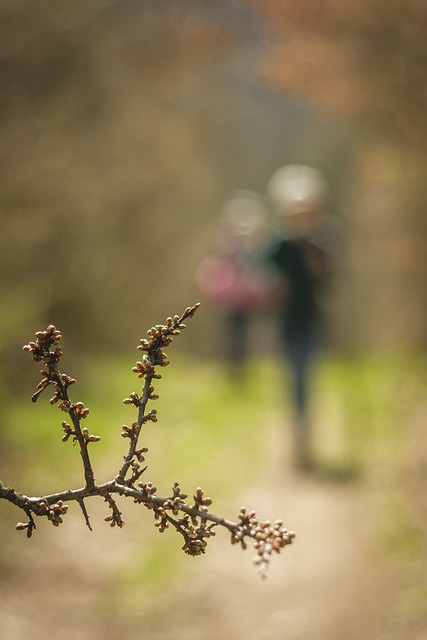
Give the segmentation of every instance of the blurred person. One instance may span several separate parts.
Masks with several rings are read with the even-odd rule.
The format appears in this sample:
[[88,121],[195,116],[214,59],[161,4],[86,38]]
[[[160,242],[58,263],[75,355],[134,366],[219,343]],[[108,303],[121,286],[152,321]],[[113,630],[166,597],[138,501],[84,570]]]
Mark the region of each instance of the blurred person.
[[330,270],[330,253],[331,237],[329,221],[330,217],[323,210],[327,190],[324,176],[315,169],[301,165],[290,165],[278,169],[269,180],[267,187],[267,196],[277,217],[281,233],[269,251],[269,259],[276,271],[281,284],[276,289],[280,335],[283,342],[284,353],[289,366],[292,379],[292,394],[295,412],[294,421],[294,446],[295,462],[300,468],[309,469],[313,464],[310,442],[310,431],[308,407],[309,381],[312,367],[320,341],[322,319],[320,295]]
[[196,283],[203,295],[212,301],[223,315],[226,335],[226,354],[232,376],[241,379],[249,348],[249,325],[252,315],[268,302],[271,280],[262,259],[269,241],[269,213],[263,197],[254,191],[234,191],[224,204],[218,218],[209,234],[207,255],[203,258],[196,270],[195,277]]

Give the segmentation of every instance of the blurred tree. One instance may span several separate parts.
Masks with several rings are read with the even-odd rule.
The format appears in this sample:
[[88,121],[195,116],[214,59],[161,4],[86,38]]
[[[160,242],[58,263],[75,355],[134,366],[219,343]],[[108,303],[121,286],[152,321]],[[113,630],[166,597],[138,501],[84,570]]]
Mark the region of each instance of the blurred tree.
[[[3,354],[6,361],[18,350],[24,334],[52,321],[84,349],[110,344],[126,348],[123,340],[139,334],[141,325],[194,297],[192,274],[199,257],[198,242],[230,191],[239,188],[263,190],[269,176],[283,162],[295,160],[295,151],[310,148],[308,141],[315,134],[319,146],[331,147],[331,127],[304,107],[268,86],[255,72],[254,63],[265,37],[251,8],[228,0],[166,0],[161,3],[150,0],[4,0],[0,5],[0,168],[3,180],[0,195],[0,290],[4,307],[0,319],[0,340],[8,332],[11,352]],[[200,328],[200,345],[206,332]],[[81,335],[82,319],[87,329]]]
[[[347,179],[347,221],[350,234],[347,238],[345,272],[341,299],[346,341],[361,345],[402,346],[426,344],[427,298],[424,285],[427,274],[427,221],[425,215],[426,190],[424,177],[427,166],[426,142],[427,138],[427,94],[425,90],[427,75],[427,5],[419,0],[365,0],[355,3],[338,0],[269,0],[268,4],[255,1],[253,5],[263,18],[271,35],[262,59],[262,71],[274,85],[343,116],[351,118],[356,126],[357,138],[353,168]],[[359,322],[349,331],[352,317],[365,318],[363,325]]]
[[[127,317],[132,306],[136,318],[154,275],[148,265],[155,265],[159,289],[156,293],[157,304],[162,306],[164,291],[174,291],[167,283],[171,262],[175,262],[174,277],[179,279],[188,228],[180,219],[184,212],[189,220],[208,204],[215,178],[198,148],[199,137],[210,133],[202,128],[203,121],[175,102],[201,99],[195,69],[218,42],[227,45],[219,30],[208,30],[201,15],[196,15],[188,4],[181,11],[175,2],[167,2],[153,12],[151,2],[132,3],[96,2],[28,2],[2,4],[5,37],[0,48],[0,104],[2,141],[0,159],[3,182],[0,207],[2,221],[1,284],[8,311],[2,314],[2,331],[9,330],[20,316],[49,318],[79,330],[79,320],[89,316],[94,331],[85,338],[92,341],[96,332],[100,340],[107,313],[111,319],[107,334],[110,338],[117,334],[122,320],[120,308]],[[48,275],[53,262],[57,267],[54,277]],[[174,79],[180,74],[180,86]]]
[[353,3],[336,0],[269,0],[269,3],[255,3],[268,22],[272,37],[264,62],[266,71],[274,83],[292,90],[343,114],[358,118],[378,133],[418,145],[427,135],[427,121],[425,114],[427,103],[427,93],[424,89],[427,78],[427,5],[419,0],[363,0]]

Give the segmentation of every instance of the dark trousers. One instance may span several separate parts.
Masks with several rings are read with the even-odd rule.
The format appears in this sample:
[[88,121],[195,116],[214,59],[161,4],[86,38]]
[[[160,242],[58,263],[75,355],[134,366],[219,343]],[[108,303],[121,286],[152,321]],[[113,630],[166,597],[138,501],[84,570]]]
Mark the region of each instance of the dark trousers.
[[297,327],[285,326],[285,341],[286,353],[292,378],[292,397],[295,410],[294,433],[294,449],[295,461],[298,467],[307,469],[312,467],[310,439],[310,426],[307,414],[310,376],[312,367],[318,344],[318,334],[316,325],[299,323]]
[[240,308],[236,308],[228,311],[226,318],[227,346],[227,356],[233,371],[241,373],[248,354],[248,312],[244,309]]
[[288,328],[285,333],[285,344],[287,357],[291,371],[293,387],[293,397],[294,405],[298,415],[302,417],[306,414],[308,399],[309,380],[312,365],[317,348],[317,332],[315,327],[309,325],[305,327],[299,327],[295,329]]

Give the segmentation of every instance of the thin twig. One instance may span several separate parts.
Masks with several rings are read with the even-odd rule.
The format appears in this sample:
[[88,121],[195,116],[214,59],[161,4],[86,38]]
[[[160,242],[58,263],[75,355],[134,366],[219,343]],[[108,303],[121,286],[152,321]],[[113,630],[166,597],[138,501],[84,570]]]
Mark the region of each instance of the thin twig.
[[90,522],[90,518],[85,505],[84,500],[83,498],[77,500],[79,504],[85,519],[86,524],[90,531],[92,531],[92,528]]

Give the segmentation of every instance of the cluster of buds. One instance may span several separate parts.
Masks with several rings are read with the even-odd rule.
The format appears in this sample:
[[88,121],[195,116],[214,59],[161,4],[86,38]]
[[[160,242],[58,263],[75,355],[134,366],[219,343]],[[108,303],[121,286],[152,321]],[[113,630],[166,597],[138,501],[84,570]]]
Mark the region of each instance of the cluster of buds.
[[136,407],[140,407],[141,405],[141,396],[136,392],[132,392],[129,396],[123,400],[123,403],[128,405],[132,404]]
[[194,556],[198,556],[204,553],[207,546],[207,539],[215,535],[213,528],[215,525],[206,526],[206,521],[201,518],[200,524],[196,518],[186,515],[182,518],[177,520],[166,512],[171,511],[174,516],[178,515],[180,508],[183,503],[181,498],[167,499],[162,505],[150,507],[154,510],[155,525],[161,534],[172,524],[176,529],[184,538],[184,542],[181,548],[187,555]]
[[[157,409],[153,409],[147,414],[143,417],[142,421],[145,422],[149,421],[154,422],[154,423],[158,421],[157,413]],[[159,397],[157,396],[154,397],[150,395],[150,399],[156,399]]]
[[254,546],[257,551],[257,555],[254,560],[254,563],[257,564],[260,573],[264,578],[273,552],[280,553],[282,548],[292,543],[295,533],[284,528],[282,520],[278,520],[272,524],[269,521],[261,522],[255,530],[255,537],[256,541]]
[[212,503],[212,499],[208,497],[204,497],[204,493],[202,488],[198,487],[193,497],[194,501],[194,507],[202,511],[207,511],[208,505],[209,507]]
[[[198,487],[193,497],[194,503],[193,507],[198,514],[187,515],[179,521],[180,526],[179,530],[184,535],[184,543],[181,548],[187,555],[196,556],[204,554],[207,544],[207,539],[215,535],[213,529],[214,525],[207,526],[207,522],[204,516],[208,513],[208,508],[212,503],[211,498],[205,496],[202,488]],[[177,510],[187,496],[180,492],[178,485],[174,486],[175,497],[172,501],[172,506]]]
[[238,518],[240,522],[236,528],[232,531],[231,540],[232,544],[239,543],[246,550],[247,544],[244,537],[250,537],[255,539],[254,546],[257,552],[254,562],[258,567],[260,573],[264,578],[273,552],[280,553],[282,548],[292,543],[295,533],[284,528],[282,520],[277,520],[273,523],[270,521],[259,521],[254,511],[247,513],[246,508],[241,506]]
[[[148,356],[144,356],[142,360],[137,362],[135,367],[133,367],[132,371],[137,374],[139,378],[143,378],[146,376],[151,376],[152,379],[161,379],[161,375],[155,372],[155,364],[159,364],[156,358],[153,365],[149,360]],[[139,350],[142,347],[138,347]],[[164,363],[162,366],[166,366]],[[165,356],[165,354],[162,355]]]
[[[157,487],[156,487],[150,482],[145,483],[141,482],[137,484],[146,494],[149,498],[155,495],[157,490]],[[147,505],[148,507],[152,506],[151,503]]]
[[90,434],[88,429],[86,427],[82,429],[82,434],[83,438],[86,443],[90,443],[99,442],[101,438],[100,437],[100,436]]
[[148,452],[148,448],[147,447],[143,447],[134,452],[137,459],[140,463],[144,462],[145,459],[144,454]]
[[189,518],[185,517],[180,522],[185,529],[184,532],[184,537],[185,541],[181,548],[187,555],[194,556],[198,556],[205,553],[207,545],[207,539],[215,536],[215,532],[213,530],[214,525],[206,526],[206,523],[203,519],[198,526],[192,525],[189,522]]
[[[69,424],[65,421],[62,422],[62,426],[64,433],[62,437],[62,441],[64,442],[68,441],[71,436],[75,436],[75,433],[75,432]],[[74,438],[73,440],[75,440],[75,437]]]
[[88,416],[89,412],[89,409],[85,407],[83,403],[81,402],[76,402],[78,403],[71,404],[69,410],[74,412],[75,415],[80,419],[84,419]]
[[111,509],[112,513],[104,517],[104,521],[110,523],[111,528],[116,526],[119,528],[123,528],[125,523],[122,518],[122,514],[117,505],[111,494],[106,494],[104,498],[109,505]]
[[254,536],[254,532],[259,522],[255,511],[251,511],[247,514],[246,508],[242,506],[239,511],[238,520],[240,521],[236,527],[232,532],[231,537],[231,544],[240,544],[243,549],[247,549],[247,544],[245,540],[245,536]]
[[174,335],[179,335],[180,329],[184,329],[185,325],[179,324],[179,316],[177,316],[167,318],[165,325],[161,324],[156,325],[148,330],[147,333],[149,337],[148,342],[148,346],[145,341],[141,340],[141,350],[149,351],[151,349],[143,347],[149,347],[150,344],[156,344],[157,349],[159,346],[166,347],[172,343]]
[[122,425],[122,429],[121,436],[124,438],[128,438],[132,439],[136,437],[139,433],[141,427],[139,426],[137,422],[133,422],[131,426],[130,427],[126,425]]
[[185,542],[181,547],[184,552],[188,555],[195,557],[205,553],[207,542],[195,532],[188,534]]
[[104,521],[110,523],[111,528],[116,526],[120,528],[123,528],[125,524],[121,517],[121,513],[119,512],[113,512],[115,513],[105,516]]
[[[173,339],[169,336],[165,336],[161,333],[157,337],[157,329],[155,334],[154,332],[150,340],[142,339],[140,344],[137,348],[143,351],[147,351],[149,355],[144,357],[142,362],[138,362],[136,366],[133,370],[139,377],[143,377],[149,373],[153,375],[151,376],[158,379],[162,378],[160,374],[152,374],[155,366],[165,367],[169,365],[169,360],[167,359],[167,355],[161,348],[171,343]],[[160,328],[165,328],[164,325],[160,325]],[[149,331],[154,331],[154,329]]]
[[[71,436],[73,436],[73,442],[75,442],[77,438],[76,431],[66,421],[62,421],[62,426],[64,433],[62,437],[62,441],[64,442],[68,441]],[[81,431],[84,442],[87,444],[91,442],[99,442],[101,438],[98,436],[90,434],[88,428],[84,427]]]
[[167,318],[165,325],[159,324],[154,326],[147,331],[148,339],[141,339],[138,349],[146,353],[142,362],[138,362],[134,370],[141,378],[148,373],[152,374],[152,367],[157,366],[165,367],[169,364],[166,353],[162,349],[168,346],[172,343],[174,337],[180,334],[186,327],[182,320],[193,316],[195,312],[200,305],[197,304],[192,307],[187,307],[181,317],[177,315]]
[[[68,512],[68,505],[61,500],[58,500],[54,505],[49,505],[45,499],[42,499],[38,502],[36,511],[37,515],[46,516],[53,526],[57,527],[64,522],[62,517]],[[32,533],[37,528],[33,517],[29,512],[27,512],[30,517],[30,521],[24,523],[19,521],[16,525],[16,531],[26,531],[28,539],[32,537]]]
[[163,503],[161,508],[165,511],[170,510],[173,515],[175,516],[179,515],[179,510],[183,503],[183,500],[181,496],[177,496],[175,497],[166,499]]
[[169,527],[168,517],[166,511],[169,508],[166,503],[153,507],[155,521],[156,519],[155,527],[158,528],[159,532],[162,533]]
[[155,370],[153,364],[152,365],[147,356],[144,356],[142,360],[137,362],[135,367],[133,367],[132,371],[137,374],[139,378],[143,378],[147,375],[152,375],[150,376],[159,378],[159,375],[155,374]]
[[[187,495],[181,492],[178,482],[173,485],[173,495],[165,500],[162,504],[154,508],[154,516],[157,521],[155,525],[161,533],[169,527],[169,520],[179,530],[181,530],[181,525],[188,525],[188,516],[181,520],[177,521],[167,515],[167,511],[171,512],[174,517],[179,515],[180,508],[185,502]],[[185,530],[180,532],[185,536]]]
[[62,336],[61,335],[54,325],[49,325],[45,331],[40,331],[35,334],[37,339],[36,342],[31,342],[22,348],[26,351],[32,353],[33,359],[37,362],[42,361],[49,365],[57,364],[62,354],[61,350],[57,345],[52,351],[51,347],[59,342]]
[[58,502],[51,506],[46,508],[46,514],[48,518],[54,526],[58,527],[63,521],[61,516],[66,514],[68,510],[68,505],[63,503],[61,499]]
[[156,400],[159,398],[158,394],[154,393],[154,387],[152,386],[150,386],[148,390],[149,396],[147,397],[151,400]]
[[16,525],[16,530],[18,531],[22,531],[26,530],[27,532],[27,536],[29,539],[32,535],[32,532],[35,527],[34,523],[30,522],[22,523],[24,522],[18,522]]
[[[123,400],[123,403],[129,405],[131,404],[138,408],[142,406],[142,399],[140,395],[136,392],[132,392],[129,396]],[[157,411],[155,408],[143,417],[143,422],[151,421],[153,422],[157,422]],[[149,394],[148,399],[154,400],[158,399],[158,395],[153,393],[154,389],[151,385],[148,389]]]
[[[169,364],[166,353],[162,351],[163,348],[169,346],[173,339],[169,332],[168,326],[162,325],[157,325],[148,330],[149,339],[141,339],[140,344],[137,349],[146,353],[143,358],[143,362],[139,363],[142,374],[153,371],[149,367],[160,366],[165,367]],[[142,377],[139,372],[137,373]]]

